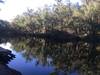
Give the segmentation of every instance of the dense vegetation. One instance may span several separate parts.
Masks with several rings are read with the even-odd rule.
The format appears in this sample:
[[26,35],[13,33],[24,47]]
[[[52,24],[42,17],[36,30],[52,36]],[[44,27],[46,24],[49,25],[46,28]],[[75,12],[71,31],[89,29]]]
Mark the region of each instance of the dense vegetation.
[[[43,33],[53,34],[57,35],[59,34],[60,36],[59,31],[64,32],[69,35],[69,34],[80,37],[89,36],[89,37],[91,36],[95,37],[93,36],[98,36],[99,33],[100,35],[100,13],[99,15],[100,11],[100,1],[98,0],[81,0],[82,2],[82,3],[80,6],[79,3],[73,4],[70,2],[70,0],[64,2],[63,0],[55,0],[56,2],[55,4],[50,7],[47,5],[43,8],[44,9],[40,8],[36,11],[32,10],[34,9],[29,9],[21,15],[17,15],[13,20],[8,26],[4,27],[5,29],[11,31],[8,33],[12,32],[12,29],[14,32],[10,34],[13,34],[17,33],[20,34],[21,32],[21,36],[23,33],[25,36],[25,33],[30,34],[45,34]],[[3,25],[2,23],[1,25]],[[49,35],[51,36],[53,35]],[[56,33],[57,32],[59,33]]]
[[[33,58],[37,58],[36,65],[38,65],[42,64],[43,66],[48,65],[48,66],[52,65],[56,67],[55,68],[54,72],[51,73],[51,75],[58,75],[58,72],[63,72],[65,75],[68,74],[76,69],[78,70],[79,74],[86,75],[99,75],[100,73],[99,68],[100,70],[100,0],[81,0],[83,4],[79,5],[79,3],[73,4],[69,1],[71,0],[66,0],[65,2],[62,0],[56,0],[56,3],[50,7],[47,4],[44,8],[40,8],[36,11],[33,10],[35,9],[29,9],[21,15],[17,15],[12,21],[13,22],[9,22],[1,20],[0,21],[0,43],[5,43],[10,42],[12,45],[12,49],[15,50],[17,51],[15,52],[21,52],[22,56],[24,56],[27,60],[28,61],[32,61]],[[33,36],[46,38],[48,39],[38,39],[33,37]],[[65,43],[65,40],[72,40],[69,42]],[[59,41],[59,38],[61,40],[60,42],[56,41],[58,39]],[[24,37],[19,37],[21,36],[26,36]],[[78,40],[83,40],[81,41],[76,41]],[[93,41],[88,41],[88,40],[92,40]],[[0,0],[0,1],[1,3],[2,1]],[[61,39],[63,39],[63,41],[62,41]]]

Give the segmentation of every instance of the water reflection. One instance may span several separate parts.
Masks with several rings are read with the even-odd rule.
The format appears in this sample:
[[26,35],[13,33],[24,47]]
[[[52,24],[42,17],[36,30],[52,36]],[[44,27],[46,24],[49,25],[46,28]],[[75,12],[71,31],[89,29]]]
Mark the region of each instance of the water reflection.
[[[46,67],[44,66],[49,66],[46,68],[52,67],[53,71],[49,70],[47,71],[51,71],[48,73],[43,75],[46,75],[77,75],[100,75],[100,44],[96,42],[86,43],[88,42],[71,42],[65,43],[61,44],[63,43],[48,42],[48,40],[41,39],[29,38],[25,39],[27,38],[18,38],[20,39],[15,38],[11,39],[10,38],[6,40],[6,41],[11,43],[12,45],[12,49],[16,51],[16,53],[20,53],[19,56],[21,55],[27,62],[31,63],[31,66],[34,65],[30,62],[33,62],[33,59],[35,63],[34,64],[36,66],[34,70],[37,69],[38,66],[42,66],[42,70],[43,69]],[[37,75],[41,75],[42,74],[34,73]],[[24,61],[16,60],[22,62]],[[24,65],[25,67],[25,64],[28,64],[26,63],[24,63]],[[27,68],[31,69],[30,67]],[[20,65],[20,64],[18,65],[19,67]],[[22,74],[25,75],[25,73]],[[32,75],[34,74],[29,74]],[[15,64],[17,65],[17,63]],[[24,69],[26,68],[22,68]]]

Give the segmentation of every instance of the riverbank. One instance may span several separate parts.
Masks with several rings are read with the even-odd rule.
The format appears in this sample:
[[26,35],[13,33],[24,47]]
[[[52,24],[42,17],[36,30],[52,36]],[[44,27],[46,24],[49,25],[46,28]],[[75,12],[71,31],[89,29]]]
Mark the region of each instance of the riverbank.
[[93,35],[95,36],[91,35],[93,36],[89,35],[83,37],[79,37],[79,35],[73,34],[63,31],[55,30],[51,30],[44,33],[38,33],[40,32],[34,33],[25,31],[21,31],[12,29],[5,30],[7,29],[1,29],[0,32],[0,37],[4,38],[3,37],[5,38],[8,37],[12,38],[21,37],[31,38],[29,37],[41,38],[55,41],[67,41],[65,42],[74,41],[99,41],[100,40],[100,36],[99,36]]

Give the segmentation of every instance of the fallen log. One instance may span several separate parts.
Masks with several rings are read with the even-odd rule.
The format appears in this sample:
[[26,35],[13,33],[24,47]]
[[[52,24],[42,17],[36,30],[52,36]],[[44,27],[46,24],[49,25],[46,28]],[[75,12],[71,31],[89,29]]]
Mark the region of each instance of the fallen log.
[[2,48],[1,46],[0,48],[0,63],[3,64],[8,64],[14,57],[15,59],[15,55],[13,54],[12,53],[10,50]]
[[5,49],[1,47],[0,48],[0,53],[9,53],[7,54],[11,53],[11,51],[7,49]]

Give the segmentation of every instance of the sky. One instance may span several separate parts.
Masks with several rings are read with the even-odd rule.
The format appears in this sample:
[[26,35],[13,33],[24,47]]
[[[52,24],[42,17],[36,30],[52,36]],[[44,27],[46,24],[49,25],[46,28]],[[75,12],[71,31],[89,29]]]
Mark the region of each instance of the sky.
[[[1,8],[0,13],[0,19],[1,19],[5,20],[10,21],[15,17],[18,15],[22,14],[23,12],[27,10],[27,8],[31,8],[35,10],[42,7],[47,4],[47,5],[51,5],[54,4],[54,0],[3,0],[6,2],[3,4],[0,3],[0,10]],[[79,2],[79,0],[71,0],[72,3]]]

